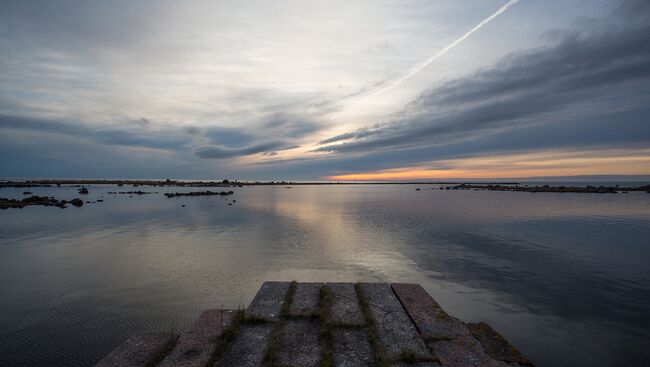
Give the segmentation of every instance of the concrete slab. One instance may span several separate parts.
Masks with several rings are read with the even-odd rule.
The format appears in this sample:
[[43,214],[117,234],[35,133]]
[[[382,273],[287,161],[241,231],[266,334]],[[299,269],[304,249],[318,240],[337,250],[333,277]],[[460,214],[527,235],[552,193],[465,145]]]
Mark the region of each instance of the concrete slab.
[[394,291],[426,342],[427,346],[440,361],[443,366],[491,366],[496,362],[486,354],[478,341],[473,337],[465,324],[461,321],[448,315],[419,284],[395,283],[391,285]]
[[527,366],[533,366],[533,363],[525,357],[522,354],[518,349],[513,346],[502,336],[486,323],[481,322],[479,323],[470,323],[466,324],[472,334],[480,343],[487,354],[491,357],[510,365]]
[[261,366],[268,348],[273,327],[273,324],[265,324],[244,325],[238,332],[233,343],[226,350],[216,363],[215,366],[222,367],[256,367]]
[[419,359],[433,359],[420,335],[402,306],[388,283],[363,283],[361,288],[369,304],[370,310],[373,315],[379,338],[384,348],[387,358],[392,361],[397,360],[402,352],[407,351],[411,353]]
[[[234,311],[207,310],[181,337],[167,333],[145,334],[131,338],[96,365],[100,367],[128,367],[145,366],[160,360],[163,367],[204,366],[209,362],[215,350],[219,349],[219,356],[213,366],[232,366],[257,367],[271,362],[284,367],[318,366],[321,362],[323,342],[321,338],[322,328],[328,327],[327,333],[332,335],[332,355],[326,355],[336,367],[377,365],[376,352],[386,357],[391,366],[432,367],[479,367],[532,366],[532,363],[487,324],[467,324],[447,314],[420,285],[412,284],[367,283],[359,285],[364,301],[363,308],[353,283],[326,283],[332,302],[327,324],[321,325],[320,318],[309,318],[319,312],[319,293],[322,283],[297,283],[290,306],[283,303],[292,282],[265,282],[246,311],[247,321],[239,327],[223,346],[217,345],[219,338],[236,315]],[[283,308],[293,317],[279,318]],[[367,314],[374,324],[368,326]],[[268,355],[273,361],[264,360]],[[373,335],[372,344],[368,336]]]
[[311,320],[287,320],[284,325],[282,333],[282,338],[277,351],[278,362],[280,366],[295,367],[314,367],[319,366],[321,350],[319,323]]
[[432,351],[440,362],[443,367],[493,367],[502,366],[504,365],[491,358],[485,353],[479,343],[472,339],[454,339],[450,340],[429,341],[427,345]]
[[361,311],[353,283],[328,283],[327,285],[331,292],[331,304],[330,321],[334,324],[340,324],[360,326],[365,324],[365,319]]
[[290,315],[295,316],[302,316],[307,317],[315,315],[318,313],[319,303],[319,296],[320,290],[324,283],[298,283],[293,298],[289,311]]
[[336,328],[332,334],[334,342],[333,348],[334,360],[334,367],[375,366],[374,354],[368,338],[368,334],[367,330],[362,329]]
[[447,314],[419,284],[393,283],[392,287],[395,293],[420,332],[425,339],[443,339],[466,338],[471,336],[470,332],[463,322]]
[[96,367],[142,367],[146,366],[158,357],[160,357],[162,352],[168,348],[177,338],[178,334],[162,333],[151,333],[132,336],[97,364]]
[[287,282],[272,282],[264,282],[254,298],[245,312],[247,318],[253,317],[270,321],[274,321],[278,320],[284,299],[291,283]]
[[215,349],[219,337],[230,324],[234,318],[236,311],[211,309],[204,312],[198,318],[186,331],[182,333],[168,356],[163,360],[159,366],[164,367],[202,367],[206,365]]

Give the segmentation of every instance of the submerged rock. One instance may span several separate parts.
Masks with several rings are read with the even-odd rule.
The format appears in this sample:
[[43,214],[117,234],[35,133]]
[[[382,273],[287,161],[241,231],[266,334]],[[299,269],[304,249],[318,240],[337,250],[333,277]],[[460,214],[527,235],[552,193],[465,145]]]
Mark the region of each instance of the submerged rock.
[[211,191],[206,191],[189,192],[185,193],[165,193],[164,196],[168,198],[178,197],[185,196],[209,196],[216,195],[225,196],[234,194],[234,192],[232,191],[227,191],[215,192]]
[[77,198],[70,200],[70,204],[71,204],[76,207],[80,207],[83,206],[83,201],[81,199]]

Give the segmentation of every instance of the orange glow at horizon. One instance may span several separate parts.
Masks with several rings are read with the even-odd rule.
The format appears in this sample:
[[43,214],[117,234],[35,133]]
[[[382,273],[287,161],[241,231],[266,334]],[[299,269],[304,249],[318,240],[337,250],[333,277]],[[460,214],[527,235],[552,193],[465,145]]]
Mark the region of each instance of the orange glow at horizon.
[[609,150],[576,152],[564,151],[552,151],[518,154],[507,154],[439,161],[430,162],[430,166],[441,166],[449,168],[438,169],[425,167],[405,167],[376,171],[327,176],[327,180],[342,181],[378,181],[456,179],[473,179],[518,178],[548,176],[612,175],[650,175],[650,149],[641,149],[639,150]]

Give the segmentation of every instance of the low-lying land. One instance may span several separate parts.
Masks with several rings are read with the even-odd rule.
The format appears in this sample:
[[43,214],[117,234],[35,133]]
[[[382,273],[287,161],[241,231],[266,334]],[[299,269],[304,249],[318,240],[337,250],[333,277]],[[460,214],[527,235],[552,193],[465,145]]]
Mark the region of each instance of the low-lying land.
[[[435,184],[461,184],[461,182],[358,182],[304,182],[282,181],[257,181],[253,182],[249,181],[225,180],[217,181],[194,181],[172,180],[165,180],[38,180],[16,181],[0,181],[0,188],[5,187],[23,188],[34,187],[47,187],[67,185],[106,185],[129,186],[137,187],[142,186],[173,187],[241,187],[246,186],[303,185],[386,185]],[[509,185],[518,184],[515,182],[485,182],[484,184],[498,184]]]
[[589,185],[585,186],[552,186],[548,185],[536,186],[531,186],[488,184],[484,185],[468,184],[462,184],[446,189],[463,190],[478,190],[501,191],[512,191],[538,193],[539,192],[572,193],[623,193],[635,191],[650,193],[650,185],[632,187],[608,186],[593,186]]
[[164,196],[168,198],[178,197],[189,196],[211,196],[215,195],[224,196],[232,195],[235,193],[232,191],[225,191],[215,192],[207,190],[208,191],[187,192],[169,193],[165,193]]

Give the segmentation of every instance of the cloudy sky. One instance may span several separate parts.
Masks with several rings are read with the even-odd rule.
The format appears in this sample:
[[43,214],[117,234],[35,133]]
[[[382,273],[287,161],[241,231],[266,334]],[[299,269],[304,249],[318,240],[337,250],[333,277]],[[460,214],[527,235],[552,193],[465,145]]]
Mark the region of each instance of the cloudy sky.
[[514,178],[547,176],[650,175],[650,3],[646,0],[539,0],[335,1],[42,1],[8,0],[0,2],[0,177],[151,178],[233,178],[259,180],[391,180],[473,178]]

